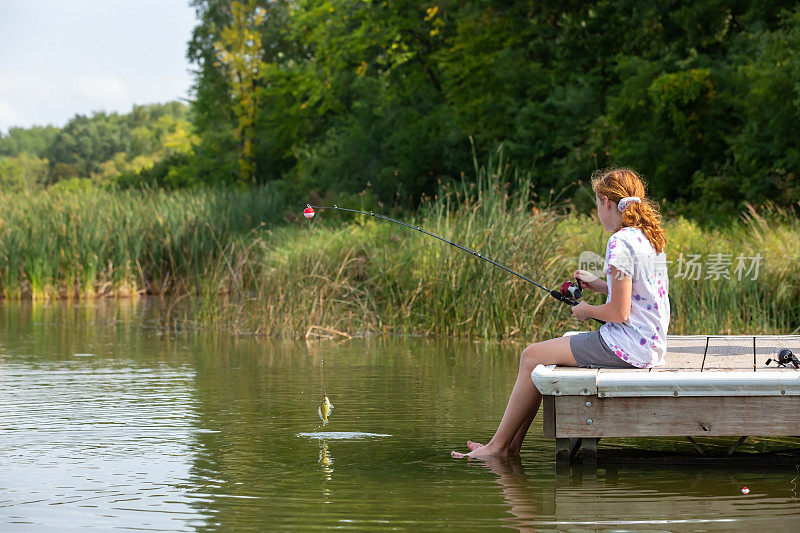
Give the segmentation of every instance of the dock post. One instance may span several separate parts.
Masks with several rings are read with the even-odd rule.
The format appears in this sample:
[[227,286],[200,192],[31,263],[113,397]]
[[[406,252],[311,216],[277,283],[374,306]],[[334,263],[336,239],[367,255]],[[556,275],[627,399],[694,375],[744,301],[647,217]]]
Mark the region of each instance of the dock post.
[[732,456],[736,450],[748,437],[749,436],[741,436],[738,440],[729,450],[727,454],[728,457]]
[[570,438],[555,438],[556,463],[569,463],[571,458]]
[[584,463],[597,463],[597,449],[599,438],[590,438],[584,437],[582,440],[583,455],[583,459]]

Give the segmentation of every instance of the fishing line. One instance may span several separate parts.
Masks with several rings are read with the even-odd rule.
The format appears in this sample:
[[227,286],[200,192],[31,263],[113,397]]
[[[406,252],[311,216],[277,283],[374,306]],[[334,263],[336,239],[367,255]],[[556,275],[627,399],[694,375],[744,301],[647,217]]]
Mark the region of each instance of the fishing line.
[[324,359],[325,358],[321,359],[321,373],[322,377],[323,393],[323,397],[327,396],[326,393],[326,383],[325,376],[324,363]]
[[[304,216],[308,219],[309,227],[314,214],[313,209],[330,209],[353,212],[375,217],[399,224],[435,237],[448,243],[458,247],[460,246],[447,240],[437,235],[433,234],[421,229],[420,227],[409,224],[377,214],[373,212],[367,212],[342,208],[338,208],[338,206],[328,207],[312,206],[307,203],[307,207],[304,211]],[[500,268],[506,268],[521,271],[526,274],[530,274],[531,270],[527,267],[522,267],[504,262],[502,262],[504,266]],[[536,273],[536,276],[560,285],[560,282],[552,275],[548,274]],[[474,255],[481,254],[479,250],[476,252],[466,249]],[[499,260],[493,260],[497,263],[501,263]]]
[[[304,216],[310,220],[315,214],[314,209],[321,210],[327,209],[359,214],[376,218],[400,225],[419,232],[439,240],[490,263],[531,284],[545,291],[553,298],[565,304],[572,306],[577,305],[581,292],[577,291],[578,297],[572,297],[570,296],[577,293],[571,292],[568,295],[554,289],[550,289],[528,277],[512,269],[497,261],[487,257],[478,250],[473,250],[453,241],[432,233],[422,228],[418,225],[414,225],[394,219],[385,216],[377,213],[344,208],[340,208],[336,205],[332,206],[313,206],[307,203],[307,207],[304,211]],[[591,319],[601,324],[606,323],[595,318]],[[567,283],[561,286],[566,287]]]

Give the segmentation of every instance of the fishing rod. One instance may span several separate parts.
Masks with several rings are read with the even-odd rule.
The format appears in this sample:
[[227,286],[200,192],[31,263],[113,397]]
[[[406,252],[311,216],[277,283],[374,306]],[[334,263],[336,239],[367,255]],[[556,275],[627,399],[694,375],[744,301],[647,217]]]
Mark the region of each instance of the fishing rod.
[[[373,217],[403,226],[437,239],[492,264],[545,291],[552,297],[562,303],[573,306],[578,304],[582,294],[581,283],[576,277],[577,284],[570,281],[563,283],[559,289],[550,289],[526,276],[492,259],[485,256],[478,250],[472,250],[460,244],[430,232],[420,227],[376,213],[344,208],[340,208],[336,205],[332,206],[313,206],[308,204],[303,213],[306,218],[310,220],[315,214],[315,210],[333,210],[359,214]],[[591,319],[601,324],[606,323],[595,318]]]

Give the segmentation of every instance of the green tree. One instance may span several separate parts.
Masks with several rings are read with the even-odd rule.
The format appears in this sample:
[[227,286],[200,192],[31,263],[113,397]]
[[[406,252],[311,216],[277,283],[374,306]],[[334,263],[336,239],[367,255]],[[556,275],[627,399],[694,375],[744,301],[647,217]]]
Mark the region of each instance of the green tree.
[[[776,30],[758,32],[750,36],[733,55],[731,91],[736,115],[742,126],[729,135],[731,164],[726,173],[717,177],[716,182],[726,180],[727,197],[771,200],[781,204],[800,202],[800,140],[796,133],[800,118],[800,60],[797,52],[800,48],[800,6],[784,13]],[[730,174],[743,177],[736,183],[730,183]]]
[[0,156],[17,156],[24,152],[35,157],[43,157],[48,151],[59,131],[59,129],[53,126],[34,126],[30,128],[11,127],[7,135],[0,134]]
[[199,139],[191,161],[194,175],[203,182],[260,181],[283,179],[299,189],[352,193],[370,186],[379,199],[411,205],[435,189],[439,180],[471,174],[467,138],[473,137],[481,159],[502,144],[506,154],[522,168],[533,170],[536,190],[569,189],[600,165],[623,164],[642,170],[656,196],[680,206],[720,203],[719,212],[735,213],[743,202],[772,199],[786,205],[798,200],[799,149],[792,129],[798,118],[797,87],[798,7],[792,2],[702,0],[570,2],[474,0],[432,2],[357,0],[240,1],[195,0],[199,21],[188,52],[198,67],[192,118]]
[[262,58],[262,46],[260,28],[266,17],[265,9],[256,5],[255,0],[251,0],[246,3],[235,1],[230,6],[230,23],[222,28],[219,34],[219,38],[214,44],[219,65],[227,75],[233,102],[232,110],[237,119],[236,136],[240,144],[239,164],[240,178],[247,185],[255,182],[254,167],[254,136],[256,116],[258,104],[257,97],[257,84],[264,74],[265,64]]
[[25,152],[22,152],[17,155],[8,157],[0,157],[0,186],[4,190],[21,190],[25,189],[29,190],[37,188],[46,182],[48,176],[49,166],[47,160],[36,157]]
[[[101,163],[112,158],[117,152],[129,152],[132,138],[131,132],[124,120],[116,113],[110,114],[99,112],[89,117],[82,115],[77,115],[66,124],[56,137],[48,153],[51,164],[65,163],[77,169],[81,177],[90,177],[99,171]],[[55,180],[66,176],[61,175],[54,175]]]

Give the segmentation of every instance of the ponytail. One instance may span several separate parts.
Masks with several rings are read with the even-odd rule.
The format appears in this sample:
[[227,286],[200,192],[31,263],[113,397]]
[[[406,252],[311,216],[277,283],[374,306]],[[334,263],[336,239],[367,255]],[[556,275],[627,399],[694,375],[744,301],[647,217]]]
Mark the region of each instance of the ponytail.
[[661,215],[649,200],[644,199],[641,203],[636,203],[627,207],[622,214],[622,221],[619,230],[623,227],[634,227],[640,229],[647,238],[657,253],[663,252],[666,243],[665,232],[661,225]]
[[[634,227],[640,229],[657,253],[663,253],[666,242],[665,232],[662,226],[662,219],[657,205],[645,197],[646,189],[645,183],[636,172],[628,168],[613,168],[596,171],[592,177],[592,187],[597,196],[607,196],[612,202],[622,204],[622,221],[617,231],[625,227]],[[628,201],[623,203],[619,202],[624,198]]]

